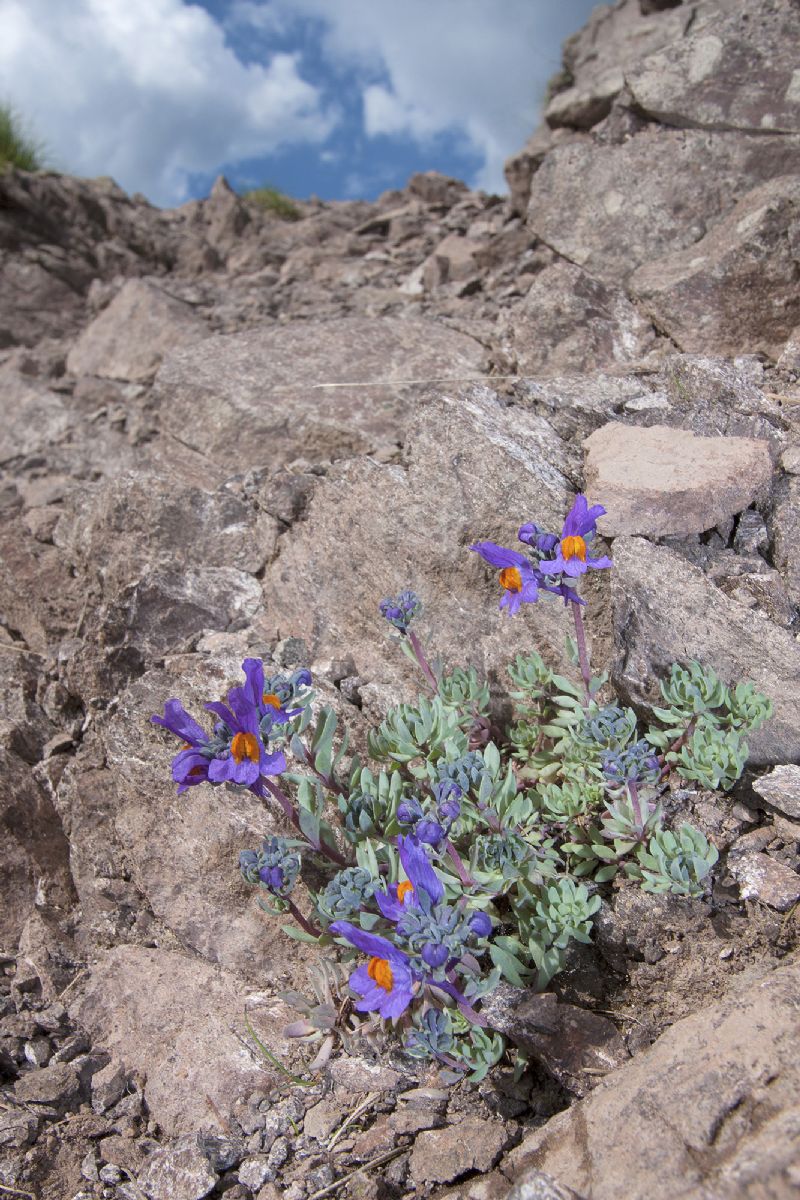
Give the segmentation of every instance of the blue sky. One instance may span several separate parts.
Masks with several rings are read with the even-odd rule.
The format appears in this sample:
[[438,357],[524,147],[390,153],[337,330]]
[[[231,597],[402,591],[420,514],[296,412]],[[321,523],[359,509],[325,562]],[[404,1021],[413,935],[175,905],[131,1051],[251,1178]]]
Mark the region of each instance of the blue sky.
[[537,122],[545,82],[559,67],[561,41],[585,22],[595,0],[194,0],[0,0],[0,100],[12,103],[46,145],[53,165],[80,175],[112,175],[128,192],[142,192],[154,203],[171,206],[206,194],[216,175],[223,172],[235,188],[271,184],[299,197],[373,198],[390,187],[402,187],[414,171],[436,169],[491,191],[504,191],[502,161],[522,146]]

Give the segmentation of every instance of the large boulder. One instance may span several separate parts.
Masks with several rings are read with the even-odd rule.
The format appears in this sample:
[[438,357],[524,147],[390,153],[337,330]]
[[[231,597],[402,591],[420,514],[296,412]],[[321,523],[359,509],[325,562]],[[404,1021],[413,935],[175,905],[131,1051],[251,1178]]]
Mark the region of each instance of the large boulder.
[[691,129],[681,130],[651,127],[616,145],[590,139],[569,142],[550,151],[533,177],[528,214],[529,227],[538,237],[563,256],[605,282],[623,280],[633,269],[669,251],[685,249],[702,239],[714,222],[727,215],[745,194],[761,183],[800,169],[800,138],[793,136],[767,136]]
[[212,339],[170,355],[157,376],[155,391],[165,429],[215,462],[224,461],[230,475],[257,464],[276,469],[298,459],[323,462],[361,453],[391,453],[403,439],[408,402],[431,379],[479,375],[484,351],[479,341],[432,321],[344,318],[321,322],[300,322]]
[[751,191],[695,245],[661,257],[638,268],[629,280],[629,290],[659,329],[667,333],[683,350],[732,356],[747,353],[762,353],[776,359],[800,320],[800,295],[796,284],[800,260],[800,175],[777,178]]
[[652,1200],[702,1200],[706,1197],[734,1200],[741,1196],[790,1197],[800,1163],[800,1115],[796,1103],[800,1077],[796,1049],[796,1022],[800,969],[796,960],[707,1010],[677,1022],[648,1051],[605,1078],[591,1095],[526,1138],[502,1167],[513,1179],[532,1167],[552,1174],[560,1183],[596,1200],[610,1200],[641,1194],[643,1181]]

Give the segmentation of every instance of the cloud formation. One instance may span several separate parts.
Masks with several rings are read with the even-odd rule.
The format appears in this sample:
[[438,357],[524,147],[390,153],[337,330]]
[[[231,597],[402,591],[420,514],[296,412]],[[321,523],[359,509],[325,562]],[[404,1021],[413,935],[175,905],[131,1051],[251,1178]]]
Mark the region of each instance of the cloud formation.
[[12,100],[58,157],[57,165],[83,175],[111,174],[128,191],[142,191],[157,204],[174,204],[188,197],[192,175],[212,172],[221,164],[269,154],[288,144],[323,142],[337,122],[335,106],[323,104],[320,89],[303,79],[295,53],[275,53],[262,64],[243,63],[226,42],[223,29],[205,9],[176,0],[70,0],[69,5],[45,0],[0,0],[0,99]]

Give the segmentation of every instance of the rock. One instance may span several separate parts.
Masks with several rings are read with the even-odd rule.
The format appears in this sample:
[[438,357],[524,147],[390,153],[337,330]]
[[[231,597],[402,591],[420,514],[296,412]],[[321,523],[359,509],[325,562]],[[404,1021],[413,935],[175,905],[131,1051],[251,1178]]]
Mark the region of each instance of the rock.
[[659,704],[657,680],[665,674],[674,658],[684,662],[693,658],[713,668],[726,683],[750,680],[774,702],[774,716],[748,738],[751,760],[758,765],[784,762],[800,755],[798,684],[800,677],[800,648],[792,633],[773,624],[764,616],[730,599],[697,568],[668,547],[652,545],[642,538],[617,538],[613,544],[614,570],[610,571],[616,649],[612,675],[621,695],[637,705]]
[[546,268],[536,276],[524,299],[516,303],[502,318],[504,341],[521,374],[558,374],[610,367],[641,360],[657,346],[655,334],[649,322],[643,319],[623,292],[596,279],[573,264],[559,262]]
[[[800,317],[800,304],[794,280],[800,255],[800,175],[775,179],[751,191],[697,243],[639,267],[629,279],[629,290],[659,329],[667,333],[683,350],[723,354],[762,353],[776,359]],[[719,293],[726,301],[718,305],[711,298]]]
[[551,1176],[544,1172],[535,1169],[528,1172],[514,1184],[503,1200],[582,1200],[572,1189],[563,1187]]
[[411,1176],[415,1184],[451,1182],[470,1171],[489,1171],[496,1163],[509,1140],[505,1127],[501,1121],[467,1117],[455,1124],[441,1129],[421,1133],[415,1141],[410,1161]]
[[18,1103],[30,1106],[29,1111],[41,1111],[43,1115],[62,1116],[78,1107],[81,1099],[81,1087],[78,1072],[72,1064],[51,1063],[44,1068],[36,1069],[21,1075],[14,1086],[14,1094]]
[[797,1155],[789,1130],[798,1126],[793,1110],[799,1081],[795,1029],[800,967],[793,962],[700,1012],[675,1023],[653,1046],[602,1082],[592,1094],[524,1139],[504,1163],[504,1170],[515,1180],[531,1167],[554,1176],[562,1186],[599,1200],[638,1195],[645,1178],[651,1200],[670,1200],[677,1195],[734,1198],[756,1185],[763,1195],[789,1195],[787,1172]]
[[22,1108],[18,1110],[9,1107],[0,1112],[0,1151],[6,1151],[14,1149],[22,1149],[35,1141],[39,1127],[39,1120],[32,1112]]
[[795,820],[800,820],[800,767],[796,765],[782,765],[776,767],[769,773],[753,781],[753,790],[772,808]]
[[426,290],[432,290],[447,283],[469,280],[475,275],[482,245],[479,241],[451,233],[439,244],[423,265],[422,281]]
[[595,1086],[604,1073],[611,1071],[623,1064],[630,1057],[621,1036],[614,1025],[604,1017],[574,1005],[560,1002],[553,992],[526,996],[504,1020],[498,1020],[494,1012],[491,1018],[495,1027],[508,1036],[513,1043],[541,1062],[560,1084],[580,1097]]
[[418,172],[411,176],[406,187],[410,193],[422,200],[425,204],[445,208],[451,207],[461,199],[467,191],[466,185],[461,181],[444,175],[436,171]]
[[111,1061],[92,1077],[92,1107],[96,1113],[102,1114],[115,1106],[122,1098],[128,1088],[128,1075],[124,1067],[117,1062]]
[[772,510],[771,529],[773,545],[773,561],[785,578],[791,600],[796,605],[800,604],[800,560],[797,553],[798,539],[800,539],[800,477],[792,477],[779,480],[776,489],[775,502]]
[[767,495],[773,473],[768,443],[754,439],[697,437],[691,433],[659,425],[643,428],[612,421],[592,433],[584,442],[586,452],[585,487],[593,502],[604,504],[608,513],[598,521],[598,530],[602,535],[640,534],[652,537],[689,534],[710,529]]
[[[790,49],[800,35],[797,12],[789,5],[775,5],[766,0],[757,1],[723,16],[713,10],[692,25],[690,36],[648,56],[625,73],[635,103],[647,116],[670,126],[777,133],[800,133],[800,101],[795,74],[796,60]],[[736,78],[736,87],[727,86],[732,78]]]
[[17,374],[6,367],[0,367],[0,395],[2,399],[4,419],[0,428],[0,465],[7,466],[12,460],[37,454],[68,439],[74,427],[74,418],[65,404],[63,398],[37,381]]
[[152,377],[167,352],[177,347],[195,342],[208,335],[207,325],[189,306],[172,297],[158,286],[141,279],[132,279],[127,281],[114,299],[86,329],[71,350],[67,358],[67,369],[74,375],[93,375],[124,381],[144,381]]
[[597,124],[609,114],[613,100],[621,91],[626,81],[619,65],[606,70],[591,80],[558,92],[549,102],[545,111],[545,119],[551,127],[565,126],[586,131]]
[[505,1200],[509,1193],[508,1179],[498,1170],[485,1175],[468,1179],[459,1185],[444,1192],[437,1192],[437,1200]]
[[692,247],[755,186],[800,168],[800,138],[763,136],[694,130],[666,130],[651,127],[616,146],[575,140],[551,150],[533,177],[528,214],[528,226],[541,240],[594,278],[608,284],[622,280],[637,267],[667,253]]
[[178,1140],[173,1146],[156,1149],[152,1154],[137,1181],[140,1188],[150,1200],[203,1200],[216,1186],[218,1176],[212,1169],[206,1157],[198,1147],[194,1137],[188,1136]]
[[238,1177],[241,1183],[255,1193],[269,1180],[272,1173],[267,1156],[259,1156],[246,1158],[239,1168]]
[[735,843],[727,857],[727,868],[738,884],[742,900],[757,900],[780,912],[788,912],[800,899],[800,875],[788,865],[773,858],[765,853],[746,850],[739,852]]
[[[243,1018],[246,996],[240,984],[224,971],[215,970],[198,956],[189,957],[176,951],[122,945],[98,957],[82,994],[72,996],[70,1014],[90,1033],[92,1040],[146,1079],[144,1094],[149,1112],[167,1134],[192,1133],[214,1121],[214,1111],[231,1112],[235,1097],[269,1079],[271,1071],[254,1045],[250,1047]],[[250,1019],[262,1040],[269,1044],[271,1036],[262,1013],[251,1012]],[[203,1155],[207,1175],[214,1175]],[[189,1161],[200,1154],[195,1145]]]
[[209,459],[231,463],[230,472],[267,464],[273,471],[301,456],[310,462],[332,460],[395,446],[402,440],[409,398],[420,393],[422,380],[479,375],[483,349],[477,341],[434,322],[347,317],[323,322],[311,321],[213,339],[170,355],[157,376],[155,391],[167,430]]
[[303,1126],[305,1136],[324,1143],[342,1119],[342,1108],[341,1104],[331,1099],[324,1099],[306,1111]]
[[[313,658],[333,657],[345,647],[354,649],[358,674],[382,683],[413,679],[398,658],[387,658],[376,614],[381,598],[412,584],[426,604],[421,636],[448,662],[464,664],[465,652],[474,664],[505,663],[535,642],[561,654],[566,627],[563,605],[546,603],[529,606],[524,623],[507,620],[498,610],[497,580],[468,548],[476,539],[489,538],[513,546],[521,514],[557,529],[563,520],[569,489],[563,445],[546,421],[517,407],[504,407],[489,389],[476,388],[440,393],[412,414],[403,466],[382,466],[369,459],[344,464],[328,473],[314,492],[304,521],[289,539],[282,539],[280,553],[264,575],[264,599],[273,620],[308,641]],[[344,577],[339,566],[344,545],[350,562],[366,566]],[[366,684],[360,688],[366,710],[371,695]],[[309,555],[315,563],[314,577],[308,575]],[[414,677],[412,697],[420,685]]]
[[393,1092],[401,1086],[403,1081],[399,1072],[375,1062],[349,1056],[342,1056],[334,1059],[329,1066],[330,1075],[336,1092],[354,1095],[363,1095],[369,1092]]

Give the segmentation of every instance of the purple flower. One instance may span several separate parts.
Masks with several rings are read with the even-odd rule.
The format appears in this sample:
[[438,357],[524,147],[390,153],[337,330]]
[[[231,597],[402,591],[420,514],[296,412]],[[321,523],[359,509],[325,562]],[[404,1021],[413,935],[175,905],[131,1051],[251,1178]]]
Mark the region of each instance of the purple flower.
[[587,542],[596,532],[596,520],[606,512],[602,505],[595,505],[590,508],[584,495],[578,493],[565,520],[557,553],[554,559],[540,561],[539,568],[543,574],[550,575],[563,573],[573,578],[585,574],[589,567],[597,569],[607,568],[613,565],[611,559],[605,556],[598,558],[589,557],[587,551]]
[[165,703],[164,716],[155,715],[151,717],[151,722],[169,730],[184,742],[184,747],[172,760],[172,779],[179,784],[178,795],[190,787],[207,781],[209,764],[213,754],[209,738],[203,729],[185,710],[177,699],[170,699]]
[[[260,718],[266,715],[271,718],[270,724],[284,724],[301,712],[301,708],[288,711],[283,708],[279,695],[275,692],[266,692],[263,661],[255,658],[244,659],[242,667],[246,677],[245,685],[233,690],[258,711]],[[305,674],[310,682],[310,673],[306,671]],[[229,693],[229,700],[233,693]]]
[[349,980],[350,988],[362,997],[355,1005],[356,1010],[362,1012],[377,1011],[385,1019],[396,1019],[408,1008],[415,994],[419,981],[410,968],[408,956],[383,937],[366,932],[346,921],[336,921],[329,926],[332,933],[343,937],[358,949],[371,956],[368,965],[357,968],[351,975]]
[[379,608],[380,613],[386,620],[403,634],[407,634],[411,624],[420,614],[422,607],[421,600],[413,590],[405,589],[396,597],[388,597],[381,601]]
[[477,910],[471,918],[469,923],[472,931],[477,937],[482,938],[488,937],[492,929],[492,922],[490,917],[485,913]]
[[526,556],[519,552],[507,549],[489,541],[483,541],[469,547],[492,566],[500,569],[499,581],[504,593],[500,602],[500,608],[506,608],[509,615],[514,616],[518,612],[522,603],[534,603],[538,598],[539,575]]
[[426,893],[426,903],[430,906],[438,903],[444,898],[444,889],[417,837],[409,836],[405,837],[399,836],[397,841],[401,863],[408,879],[395,885],[391,885],[388,892],[376,892],[375,900],[383,916],[395,923],[408,909],[420,906],[420,892]]
[[231,689],[228,695],[229,707],[219,702],[209,703],[205,707],[220,717],[230,735],[230,742],[209,764],[208,778],[213,782],[232,782],[250,787],[256,784],[261,776],[278,775],[287,768],[284,754],[279,751],[269,754],[260,736],[259,723],[259,711],[249,698],[246,687]]
[[518,531],[518,539],[524,543],[529,545],[538,552],[541,557],[547,557],[557,546],[559,539],[556,534],[546,533],[533,522],[521,525]]
[[436,970],[444,966],[450,956],[447,946],[442,944],[428,944],[422,948],[421,956],[425,963],[434,970]]

